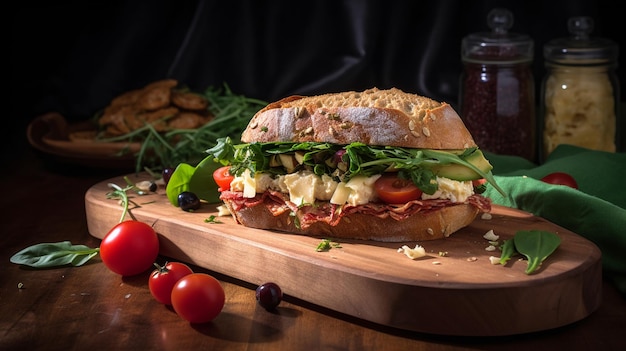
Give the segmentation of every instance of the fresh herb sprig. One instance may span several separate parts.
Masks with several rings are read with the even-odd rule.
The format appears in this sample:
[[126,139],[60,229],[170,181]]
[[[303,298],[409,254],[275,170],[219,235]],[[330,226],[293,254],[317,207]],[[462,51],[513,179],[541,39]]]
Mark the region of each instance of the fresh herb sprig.
[[[202,94],[209,102],[208,110],[214,117],[211,121],[196,129],[175,129],[165,132],[158,132],[150,123],[126,134],[110,138],[96,139],[101,142],[141,142],[141,148],[135,155],[135,168],[137,172],[145,168],[161,169],[165,167],[175,167],[181,163],[197,164],[207,156],[206,150],[216,145],[218,138],[228,136],[237,140],[249,122],[251,118],[257,111],[266,106],[268,102],[233,93],[226,83],[222,88],[208,87]],[[131,152],[126,149],[122,153]],[[168,116],[163,119],[172,118]]]

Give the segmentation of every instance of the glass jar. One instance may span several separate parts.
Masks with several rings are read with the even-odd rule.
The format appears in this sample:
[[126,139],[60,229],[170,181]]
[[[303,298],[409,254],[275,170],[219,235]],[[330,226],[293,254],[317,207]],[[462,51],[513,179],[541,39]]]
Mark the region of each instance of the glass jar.
[[546,73],[542,83],[542,158],[547,157],[559,144],[569,144],[596,150],[614,152],[617,148],[618,134],[619,84],[615,72],[617,66],[618,48],[617,44],[607,39],[590,37],[593,27],[593,20],[588,17],[573,17],[568,20],[568,26],[571,37],[551,40],[544,47],[544,54]]
[[530,36],[507,32],[513,26],[513,14],[505,9],[496,8],[489,12],[486,23],[493,31],[471,34],[463,38],[461,50],[463,69],[460,80],[460,91],[459,98],[460,114],[478,146],[482,149],[493,153],[520,156],[532,161],[537,158],[535,83],[531,67],[534,50],[534,44]]

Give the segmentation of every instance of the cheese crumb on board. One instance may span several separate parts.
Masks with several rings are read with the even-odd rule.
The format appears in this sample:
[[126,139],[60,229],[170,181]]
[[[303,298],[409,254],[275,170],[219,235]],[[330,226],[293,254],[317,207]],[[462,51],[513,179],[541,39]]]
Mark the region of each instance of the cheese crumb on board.
[[418,258],[423,257],[426,255],[425,249],[421,246],[417,245],[413,249],[406,245],[404,245],[396,251],[400,252],[398,253],[403,253],[408,257],[414,260]]
[[490,230],[484,234],[483,237],[485,239],[489,241],[497,241],[499,238],[499,236],[495,234],[493,230]]
[[217,206],[218,214],[218,216],[227,216],[231,215],[231,213],[228,208],[228,207],[224,205],[219,205],[221,206]]

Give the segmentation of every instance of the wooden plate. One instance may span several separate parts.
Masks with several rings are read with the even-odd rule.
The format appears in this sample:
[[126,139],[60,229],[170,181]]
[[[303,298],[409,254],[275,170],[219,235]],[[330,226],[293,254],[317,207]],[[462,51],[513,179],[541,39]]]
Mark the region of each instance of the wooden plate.
[[[151,224],[160,235],[160,254],[193,264],[258,285],[270,281],[277,282],[285,294],[349,315],[386,326],[419,332],[444,335],[487,336],[521,334],[560,327],[585,318],[600,306],[602,280],[601,252],[593,243],[578,235],[543,219],[514,209],[495,206],[491,220],[478,218],[469,226],[442,240],[419,242],[385,243],[369,241],[340,240],[341,247],[324,252],[315,251],[322,238],[316,238],[247,228],[237,224],[229,217],[219,217],[220,223],[207,223],[204,219],[217,214],[215,205],[206,205],[192,213],[182,211],[168,202],[164,189],[159,189],[157,194],[132,198],[137,207],[130,209],[136,219]],[[491,229],[503,240],[512,238],[516,231],[533,229],[553,231],[561,237],[562,243],[534,275],[525,275],[526,261],[513,259],[505,266],[490,264],[489,257],[500,253],[486,250],[490,243],[482,236]],[[119,177],[96,184],[85,194],[87,222],[90,234],[101,239],[117,223],[122,210],[117,201],[106,198],[108,183],[125,184],[123,178]],[[413,246],[422,245],[428,253],[424,258],[412,260],[396,250],[403,245]],[[148,175],[127,175],[133,181],[147,180]]]
[[141,143],[113,142],[98,142],[89,138],[89,135],[94,136],[95,132],[93,125],[89,121],[73,124],[68,124],[65,118],[57,113],[49,113],[36,117],[27,127],[27,137],[30,144],[39,151],[63,161],[96,168],[131,169],[135,168],[135,159],[134,155],[141,147]]

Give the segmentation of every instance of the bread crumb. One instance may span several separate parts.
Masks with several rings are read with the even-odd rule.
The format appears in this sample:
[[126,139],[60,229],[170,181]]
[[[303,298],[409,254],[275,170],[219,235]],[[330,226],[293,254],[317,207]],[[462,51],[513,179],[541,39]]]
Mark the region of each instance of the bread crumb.
[[468,258],[467,259],[468,262],[472,262],[477,261],[477,257],[473,256]]

